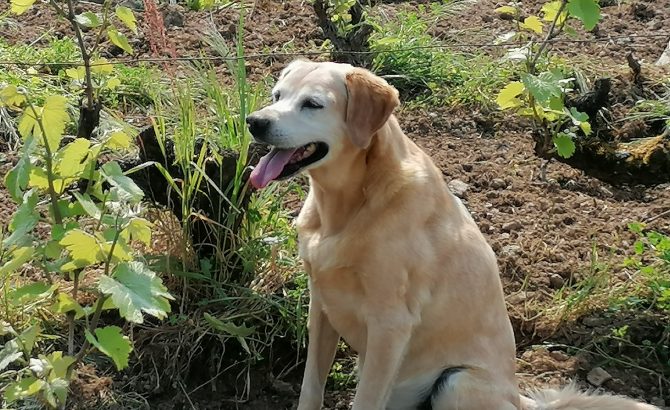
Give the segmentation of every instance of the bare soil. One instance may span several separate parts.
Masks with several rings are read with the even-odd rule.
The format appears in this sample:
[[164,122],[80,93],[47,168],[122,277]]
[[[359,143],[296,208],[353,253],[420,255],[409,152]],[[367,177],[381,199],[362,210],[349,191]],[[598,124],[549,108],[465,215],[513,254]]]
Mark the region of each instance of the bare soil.
[[[647,221],[670,210],[670,184],[650,186],[618,184],[595,178],[562,163],[536,158],[528,124],[514,117],[506,117],[499,113],[447,107],[430,107],[422,109],[400,109],[398,116],[407,134],[431,155],[444,174],[446,183],[458,180],[466,184],[462,198],[499,257],[508,306],[517,337],[520,385],[525,389],[565,383],[574,379],[581,387],[590,387],[584,376],[595,367],[601,367],[613,376],[601,390],[643,399],[661,406],[670,405],[668,369],[658,358],[646,356],[645,351],[602,341],[614,329],[627,324],[638,342],[668,343],[667,318],[641,313],[633,315],[619,314],[595,305],[589,313],[560,323],[549,312],[557,305],[557,293],[563,284],[575,283],[592,272],[596,253],[607,269],[609,285],[626,281],[630,272],[622,267],[624,258],[631,253],[635,238],[627,229],[628,222]],[[670,0],[634,0],[625,2],[610,1],[603,9],[604,19],[593,33],[578,32],[581,39],[601,39],[611,36],[617,39],[578,44],[558,43],[552,47],[567,58],[589,61],[601,71],[624,72],[629,51],[645,63],[655,62],[667,43],[667,37],[651,39],[636,36],[662,32],[670,18]],[[249,401],[233,404],[234,388],[205,388],[187,398],[179,385],[165,386],[156,391],[138,384],[129,387],[123,379],[107,380],[114,375],[98,375],[88,367],[75,386],[81,394],[99,398],[111,385],[145,395],[154,409],[290,409],[296,405],[301,366],[280,382],[271,378],[280,369],[270,365],[254,372]],[[248,54],[314,49],[324,42],[312,10],[306,1],[256,1],[246,26],[245,47]],[[178,56],[215,55],[203,40],[207,25],[211,24],[228,40],[233,41],[238,13],[232,9],[211,12],[195,12],[176,6],[162,9],[174,24],[167,28],[168,37]],[[457,18],[439,20],[432,34],[451,42],[490,43],[512,26],[492,11],[507,2],[482,0]],[[48,30],[57,35],[70,35],[69,27],[42,4],[18,19],[20,25],[0,28],[8,42],[32,43]],[[293,56],[250,59],[248,69],[253,81],[265,81],[276,75]],[[346,409],[353,395],[351,390],[331,391],[327,393],[326,409]],[[0,219],[6,224],[14,208],[4,188],[0,190]],[[653,219],[653,228],[670,234],[670,217]],[[151,56],[146,40],[140,39],[133,44],[141,57]],[[391,11],[398,7],[416,7],[423,2],[393,2],[382,6]],[[525,1],[524,12],[536,14],[543,1]],[[0,174],[7,172],[11,157],[1,158]],[[110,57],[117,55],[113,45],[105,48]],[[230,81],[222,68],[222,81]],[[96,387],[86,391],[87,383]]]

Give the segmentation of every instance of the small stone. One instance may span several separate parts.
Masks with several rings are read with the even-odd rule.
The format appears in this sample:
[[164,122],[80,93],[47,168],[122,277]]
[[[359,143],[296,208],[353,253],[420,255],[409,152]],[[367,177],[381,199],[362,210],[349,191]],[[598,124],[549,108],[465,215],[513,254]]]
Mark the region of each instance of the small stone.
[[511,237],[510,233],[506,232],[505,232],[500,235],[501,240],[502,239],[509,239]]
[[594,327],[599,327],[603,326],[607,324],[607,320],[605,318],[599,317],[585,317],[582,321],[582,322],[585,326]]
[[501,248],[501,255],[509,257],[515,256],[521,252],[521,247],[517,245],[507,245]]
[[555,360],[563,362],[567,361],[570,357],[565,353],[561,351],[552,351],[548,354]]
[[599,387],[612,378],[612,376],[606,371],[600,367],[595,367],[588,373],[586,377],[589,382],[594,386]]
[[507,183],[505,180],[498,178],[492,180],[490,186],[494,189],[504,189],[507,187]]
[[523,226],[520,222],[516,221],[515,221],[504,224],[502,227],[502,231],[505,232],[509,232],[518,230],[522,228]]
[[464,197],[466,193],[469,189],[469,185],[462,181],[457,179],[456,179],[449,181],[448,186],[449,188],[453,194],[460,198],[464,198]]
[[552,289],[562,289],[565,283],[564,279],[559,275],[557,274],[552,274],[549,278],[549,283]]

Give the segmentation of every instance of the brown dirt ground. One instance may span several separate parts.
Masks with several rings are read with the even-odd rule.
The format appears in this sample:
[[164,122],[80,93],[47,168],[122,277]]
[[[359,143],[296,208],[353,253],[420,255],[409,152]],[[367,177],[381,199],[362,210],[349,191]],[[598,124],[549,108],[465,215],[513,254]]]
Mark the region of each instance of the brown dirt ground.
[[[445,181],[460,180],[469,187],[462,197],[499,257],[508,305],[518,339],[519,382],[525,388],[565,383],[573,378],[586,387],[585,374],[598,365],[614,376],[602,389],[670,406],[669,383],[656,375],[661,365],[623,347],[597,345],[598,337],[609,334],[611,329],[627,323],[643,338],[661,340],[662,327],[667,325],[667,317],[615,317],[596,307],[591,314],[558,324],[546,314],[556,303],[557,283],[575,281],[588,275],[595,249],[608,269],[610,287],[627,280],[629,273],[621,265],[635,238],[625,229],[628,222],[645,221],[670,209],[670,186],[616,186],[597,180],[564,164],[552,161],[546,165],[534,155],[527,124],[499,114],[454,108],[429,108],[422,110],[401,110],[398,115],[408,135],[432,156],[445,175]],[[647,62],[654,62],[667,42],[667,38],[643,39],[632,36],[664,30],[663,22],[670,21],[670,0],[612,2],[603,10],[605,18],[594,33],[579,33],[580,38],[589,39],[616,36],[617,40],[576,45],[558,43],[553,48],[565,56],[590,60],[595,65],[620,70],[629,51]],[[321,32],[306,1],[257,1],[244,34],[247,54],[313,49],[322,43]],[[449,42],[489,42],[510,29],[512,23],[500,19],[492,10],[507,2],[482,0],[456,19],[440,19],[431,32]],[[169,27],[167,33],[179,56],[199,54],[213,55],[202,40],[207,23],[212,22],[228,41],[234,37],[237,11],[191,12],[177,6],[171,10],[172,18],[184,17],[182,23]],[[236,406],[211,393],[193,398],[197,409],[288,409],[295,405],[299,374],[288,379],[289,387],[270,383],[253,386],[250,401]],[[41,5],[17,20],[19,25],[2,26],[4,36],[14,42],[32,42],[48,29],[56,35],[70,35],[69,27],[56,19],[50,9]],[[291,57],[280,57],[250,60],[248,69],[254,82],[275,75]],[[154,403],[154,408],[169,409],[191,408],[179,388]],[[328,392],[326,409],[346,409],[353,392]],[[6,191],[0,188],[0,219],[6,224],[13,209]],[[148,45],[141,37],[132,43],[142,57],[150,56]],[[670,217],[655,219],[652,227],[670,233]],[[543,1],[526,1],[523,6],[525,13],[536,13]],[[396,7],[416,7],[420,2],[384,4],[391,12]],[[94,371],[87,367],[81,380],[97,380]],[[8,158],[1,158],[0,175],[6,173]],[[104,48],[111,58],[117,52],[109,44]],[[103,381],[91,384],[110,386],[104,375]],[[600,347],[610,358],[594,353]],[[257,380],[268,379],[259,373]]]

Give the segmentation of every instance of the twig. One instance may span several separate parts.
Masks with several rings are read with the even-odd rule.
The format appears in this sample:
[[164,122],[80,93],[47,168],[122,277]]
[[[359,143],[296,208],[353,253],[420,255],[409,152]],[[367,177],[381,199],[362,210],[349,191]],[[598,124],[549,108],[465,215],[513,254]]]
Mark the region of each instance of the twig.
[[561,4],[555,18],[553,20],[548,33],[543,42],[542,42],[538,51],[531,62],[529,68],[529,73],[534,74],[537,62],[549,43],[552,38],[553,38],[555,29],[558,21],[560,19],[563,12],[567,4],[567,0],[562,0]]
[[647,220],[644,222],[648,224],[656,220],[664,217],[670,215],[670,209],[669,209],[665,211],[652,217],[647,219]]

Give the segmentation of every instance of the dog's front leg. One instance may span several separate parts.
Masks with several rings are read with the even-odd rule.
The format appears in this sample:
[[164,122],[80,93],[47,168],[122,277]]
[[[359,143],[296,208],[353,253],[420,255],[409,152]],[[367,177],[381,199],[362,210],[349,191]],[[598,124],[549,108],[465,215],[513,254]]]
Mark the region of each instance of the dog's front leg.
[[298,406],[298,410],[321,410],[325,385],[329,372],[333,362],[339,338],[338,334],[332,326],[325,313],[321,304],[315,296],[310,300],[308,324],[308,350],[304,374]]
[[367,327],[367,342],[358,386],[352,410],[383,410],[386,405],[411,337],[412,325],[411,316],[404,312],[394,312],[389,314],[380,315],[369,319]]

